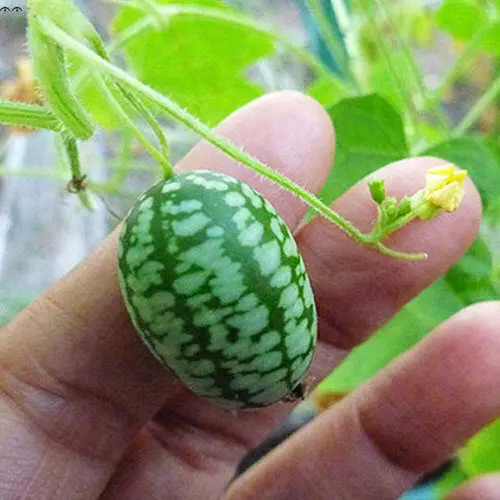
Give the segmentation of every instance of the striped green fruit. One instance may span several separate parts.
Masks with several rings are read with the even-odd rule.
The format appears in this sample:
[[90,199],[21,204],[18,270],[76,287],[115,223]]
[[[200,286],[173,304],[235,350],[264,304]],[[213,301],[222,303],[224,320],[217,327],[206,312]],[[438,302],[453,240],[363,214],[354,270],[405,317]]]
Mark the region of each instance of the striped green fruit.
[[244,408],[266,406],[279,400],[298,388],[311,362],[316,341],[317,318],[313,294],[303,261],[290,231],[269,202],[243,182],[222,173],[201,170],[178,175],[171,180],[158,182],[142,195],[126,217],[120,237],[119,252],[120,286],[133,323],[143,340],[161,362],[196,394],[226,408]]

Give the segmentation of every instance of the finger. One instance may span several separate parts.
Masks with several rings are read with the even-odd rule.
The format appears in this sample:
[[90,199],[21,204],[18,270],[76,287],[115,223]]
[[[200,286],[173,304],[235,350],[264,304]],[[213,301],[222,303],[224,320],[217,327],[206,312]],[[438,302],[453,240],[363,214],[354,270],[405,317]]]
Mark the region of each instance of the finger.
[[500,395],[497,390],[500,373],[500,337],[498,329],[499,302],[473,306],[456,315],[412,350],[399,358],[358,390],[325,412],[279,447],[260,463],[249,470],[229,491],[224,500],[279,499],[327,499],[333,497],[341,499],[395,499],[414,484],[423,473],[433,470],[467,439],[500,413]]
[[[219,134],[242,146],[243,150],[251,154],[314,194],[320,190],[331,168],[335,142],[332,124],[328,116],[315,101],[297,92],[286,91],[275,94],[271,94],[255,101],[244,108],[244,113],[237,112],[219,126],[217,130]],[[235,176],[244,181],[257,190],[275,207],[290,228],[294,229],[303,217],[308,207],[301,199],[245,166],[237,163],[216,147],[205,142],[201,142],[177,166],[176,171],[182,172],[197,169],[209,168]],[[205,163],[199,159],[210,159],[210,167]]]
[[[117,275],[116,252],[118,235],[115,231],[92,256],[1,331],[0,340],[2,411],[0,415],[0,442],[9,443],[12,470],[2,469],[0,484],[17,474],[12,496],[16,498],[43,490],[47,498],[70,498],[68,491],[84,484],[85,499],[99,493],[108,479],[113,466],[120,458],[129,440],[160,407],[168,394],[176,394],[175,382],[146,349],[133,330],[120,295]],[[236,113],[221,126],[222,132],[235,143],[294,178],[297,182],[318,187],[330,169],[333,144],[332,127],[327,115],[313,100],[295,93],[284,93],[263,98]],[[202,146],[181,162],[181,169],[223,169],[266,190],[270,200],[291,224],[302,217],[304,206],[284,196],[281,191],[263,184],[233,161],[217,155],[211,147]]]
[[498,500],[500,497],[500,474],[495,474],[491,473],[468,481],[462,486],[458,488],[446,496],[446,500]]
[[[387,245],[394,249],[409,252],[426,252],[429,256],[426,261],[409,261],[399,260],[382,255],[370,248],[360,246],[337,228],[322,218],[317,218],[299,231],[296,237],[301,253],[306,263],[315,296],[318,311],[321,346],[317,352],[313,375],[319,379],[331,370],[333,358],[339,360],[344,357],[347,351],[360,343],[387,321],[405,305],[444,273],[460,258],[476,237],[480,225],[481,213],[481,201],[473,184],[469,181],[465,184],[466,194],[464,201],[457,211],[450,214],[444,213],[429,222],[415,221],[402,228],[388,240]],[[425,183],[425,173],[430,168],[443,163],[443,160],[427,157],[402,160],[379,170],[373,175],[385,180],[388,194],[399,199],[422,188]],[[370,230],[370,222],[376,219],[376,205],[371,199],[366,181],[362,181],[352,188],[334,204],[333,208],[366,232]]]

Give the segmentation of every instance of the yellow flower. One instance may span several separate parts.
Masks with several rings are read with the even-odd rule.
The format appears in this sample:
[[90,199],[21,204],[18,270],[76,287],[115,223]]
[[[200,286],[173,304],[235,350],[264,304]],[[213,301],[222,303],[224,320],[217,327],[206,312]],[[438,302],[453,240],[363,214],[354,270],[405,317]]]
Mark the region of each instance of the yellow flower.
[[426,183],[423,195],[424,199],[437,207],[449,212],[455,211],[464,199],[465,191],[462,184],[467,176],[467,171],[456,169],[454,165],[450,164],[443,167],[437,167],[429,170],[426,175]]

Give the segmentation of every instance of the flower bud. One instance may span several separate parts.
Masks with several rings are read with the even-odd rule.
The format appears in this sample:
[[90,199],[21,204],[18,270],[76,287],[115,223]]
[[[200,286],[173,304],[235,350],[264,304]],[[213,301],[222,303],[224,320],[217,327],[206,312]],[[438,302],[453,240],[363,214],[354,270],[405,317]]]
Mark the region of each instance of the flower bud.
[[369,187],[372,199],[379,205],[384,201],[386,197],[386,193],[384,181],[381,179],[375,179],[368,182]]

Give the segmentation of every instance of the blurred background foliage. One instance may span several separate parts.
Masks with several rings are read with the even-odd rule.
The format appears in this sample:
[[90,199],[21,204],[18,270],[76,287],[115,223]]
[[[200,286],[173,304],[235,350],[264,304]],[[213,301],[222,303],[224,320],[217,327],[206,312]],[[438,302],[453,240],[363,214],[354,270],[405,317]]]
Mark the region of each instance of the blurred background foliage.
[[[100,2],[79,0],[78,4],[102,34],[114,59],[145,83],[169,97],[208,124],[215,125],[234,110],[264,93],[284,89],[297,89],[312,95],[324,106],[335,124],[337,139],[336,161],[320,195],[328,204],[368,174],[389,163],[410,156],[431,155],[444,158],[468,171],[481,193],[485,216],[479,237],[466,254],[450,271],[417,297],[363,345],[359,347],[317,388],[316,393],[343,394],[352,390],[458,310],[475,302],[499,298],[500,274],[500,190],[500,95],[500,1],[496,0],[281,0],[177,0]],[[74,60],[71,77],[74,88],[102,129],[81,147],[95,210],[88,214],[65,188],[70,176],[57,139],[49,132],[2,129],[0,152],[0,319],[1,325],[86,256],[116,224],[142,189],[154,181],[158,167],[105,105],[87,73]],[[24,13],[0,13],[0,95],[14,100],[34,102],[38,99],[24,55],[26,9],[23,1],[5,1],[0,5],[24,7]],[[426,487],[425,498],[437,498],[467,477],[499,469],[500,424],[495,422],[471,440],[445,474]],[[164,121],[174,162],[198,140],[191,132]]]

